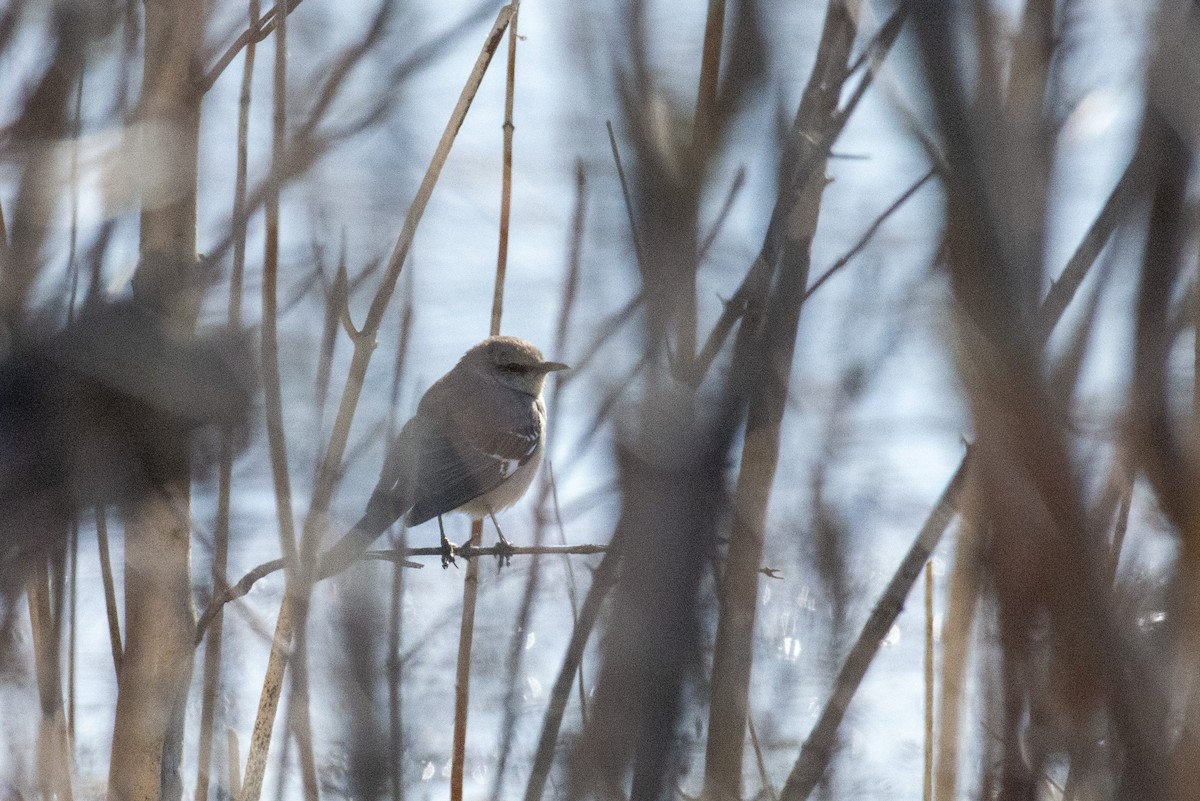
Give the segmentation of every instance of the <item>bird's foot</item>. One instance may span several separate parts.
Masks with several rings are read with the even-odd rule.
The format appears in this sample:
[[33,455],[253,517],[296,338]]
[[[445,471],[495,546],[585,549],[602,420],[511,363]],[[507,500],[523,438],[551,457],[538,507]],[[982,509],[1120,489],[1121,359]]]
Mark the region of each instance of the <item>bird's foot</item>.
[[458,553],[458,546],[453,543],[443,534],[440,541],[441,549],[441,564],[444,570],[452,564],[458,566],[455,558]]
[[511,565],[511,558],[515,550],[511,543],[507,540],[499,526],[493,513],[489,510],[488,515],[491,519],[497,533],[498,541],[494,551],[497,558],[497,563],[498,571],[501,567]]
[[515,552],[515,547],[503,535],[498,533],[498,540],[495,549],[495,553],[497,560],[497,568],[511,565],[511,560],[512,556]]

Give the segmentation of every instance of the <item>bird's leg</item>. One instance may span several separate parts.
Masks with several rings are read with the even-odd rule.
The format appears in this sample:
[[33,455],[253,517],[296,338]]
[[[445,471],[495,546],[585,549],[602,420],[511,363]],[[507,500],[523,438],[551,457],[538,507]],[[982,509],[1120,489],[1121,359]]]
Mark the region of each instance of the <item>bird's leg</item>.
[[511,564],[511,559],[514,549],[512,545],[503,534],[490,508],[487,513],[496,530],[498,537],[498,542],[496,548],[496,553],[499,565],[507,565]]
[[457,546],[448,539],[445,532],[441,515],[437,515],[440,534],[441,558],[441,564],[444,569],[453,564],[457,567],[455,556],[457,552]]

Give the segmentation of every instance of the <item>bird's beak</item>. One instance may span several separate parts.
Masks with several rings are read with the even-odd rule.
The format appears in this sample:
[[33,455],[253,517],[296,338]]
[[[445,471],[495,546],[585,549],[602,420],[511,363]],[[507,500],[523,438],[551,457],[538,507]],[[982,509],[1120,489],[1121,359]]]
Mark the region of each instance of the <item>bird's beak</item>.
[[545,361],[538,367],[542,372],[546,373],[567,370],[571,368],[564,363]]

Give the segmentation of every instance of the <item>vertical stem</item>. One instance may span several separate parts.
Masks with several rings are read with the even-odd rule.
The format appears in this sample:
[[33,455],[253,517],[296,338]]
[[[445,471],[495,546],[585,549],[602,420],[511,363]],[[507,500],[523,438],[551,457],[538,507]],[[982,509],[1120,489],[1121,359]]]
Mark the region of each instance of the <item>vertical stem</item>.
[[69,767],[71,763],[60,682],[59,645],[54,635],[55,628],[49,595],[49,572],[45,561],[41,559],[32,579],[28,582],[29,611],[33,639],[36,671],[41,711],[37,750],[38,778],[43,794],[48,798],[56,797],[61,801],[71,801],[72,793]]
[[925,727],[923,793],[923,801],[932,801],[933,795],[934,706],[934,579],[931,559],[926,563],[924,604],[925,618],[925,639],[924,662],[925,697],[924,721]]
[[[389,617],[389,631],[387,659],[389,702],[389,752],[392,801],[403,801],[404,777],[403,766],[404,740],[401,685],[402,669],[401,649],[403,642],[403,602],[404,592],[403,565],[397,563],[393,565]],[[405,544],[402,537],[401,548]]]
[[[470,667],[479,577],[479,558],[469,561],[464,586],[464,594],[455,686],[455,711],[450,793],[452,801],[462,801],[465,758],[466,731],[469,708]],[[490,327],[490,336],[499,335],[503,306],[503,294],[507,260],[508,235],[511,186],[513,124],[512,120],[515,83],[515,71],[518,1],[510,5],[508,65],[506,85],[506,106],[504,128],[504,151],[499,249]],[[470,545],[480,548],[482,539],[482,520],[473,520],[471,525]]]
[[[450,801],[462,801],[465,759],[466,730],[469,705],[470,664],[473,640],[473,634],[478,588],[480,558],[474,558],[469,561],[464,584],[464,600],[456,669],[455,692],[455,710],[450,788]],[[482,520],[472,520],[470,541],[471,547],[480,547],[482,537]]]
[[[283,421],[277,326],[278,300],[278,260],[281,186],[274,181],[268,190],[264,206],[265,228],[262,298],[261,355],[267,433],[275,495],[281,553],[289,567],[289,580],[294,580],[297,563],[295,532],[288,470],[286,436]],[[273,174],[282,176],[286,155],[286,98],[287,14],[277,14],[276,22],[273,104],[272,148]]]
[[[234,233],[227,322],[230,333],[240,331],[246,243],[246,200],[248,165],[248,130],[252,80],[257,44],[252,37],[246,47],[239,106],[236,152],[236,174],[232,216]],[[213,740],[218,726],[215,715],[223,645],[223,609],[219,609],[215,614],[208,630],[205,652],[204,685],[201,714],[198,767],[195,801],[207,801],[209,790]],[[227,586],[227,572],[232,482],[233,445],[231,432],[226,431],[221,434],[218,482],[218,497],[212,570],[212,584],[214,596]],[[249,27],[257,27],[259,15],[259,0],[250,0],[248,7]]]
[[[292,506],[286,437],[283,415],[277,327],[280,208],[281,185],[275,182],[269,189],[264,208],[266,228],[263,272],[261,337],[264,392],[268,440],[275,493],[281,551],[288,569],[288,583],[293,586],[308,579],[300,574],[305,568],[299,562]],[[296,642],[291,657],[292,683],[289,707],[290,729],[298,748],[306,801],[315,801],[319,796],[308,711],[308,685],[306,648],[308,592],[285,593],[285,602],[290,601]],[[278,13],[276,18],[273,103],[272,149],[273,175],[284,175],[287,161],[286,145],[287,57],[287,13]]]
[[69,608],[68,669],[67,681],[68,687],[68,740],[71,745],[72,757],[75,740],[76,702],[77,611],[78,607],[78,561],[79,527],[77,516],[72,522],[70,542],[69,583],[70,604]]
[[500,214],[498,255],[490,330],[493,336],[499,334],[508,255],[509,226],[511,203],[513,136],[514,132],[513,113],[515,86],[515,72],[519,0],[512,4],[513,9],[509,25],[509,39],[506,86],[505,115],[503,126],[502,196]]
[[[808,278],[812,241],[817,225],[825,183],[825,154],[812,150],[835,115],[840,92],[846,77],[855,28],[847,10],[839,0],[830,1],[814,68],[801,100],[792,134],[796,164],[815,164],[792,197],[780,199],[771,227],[764,252],[774,252],[768,262],[778,273],[767,296],[761,330],[743,357],[758,361],[760,378],[749,394],[745,440],[734,494],[732,530],[720,590],[720,609],[712,667],[712,686],[703,793],[714,801],[736,801],[741,798],[744,745],[746,734],[759,577],[768,508],[780,451],[780,438],[804,291]],[[786,784],[781,797],[789,796]]]
[[693,145],[699,152],[704,152],[710,143],[719,79],[724,30],[725,0],[709,0],[708,7],[693,132]]
[[228,794],[228,798],[238,799],[241,795],[242,785],[240,771],[240,751],[237,734],[233,729],[227,729],[227,736]]
[[[314,557],[341,468],[353,420],[378,332],[419,224],[452,146],[510,18],[512,6],[504,6],[499,12],[457,102],[407,214],[355,345],[339,406],[321,465],[302,536],[301,550]],[[273,723],[277,708],[295,621],[293,616],[298,590],[289,584],[277,622],[249,749],[240,801],[257,801],[260,795]]]
[[[125,608],[126,636],[113,732],[108,794],[111,799],[179,801],[182,795],[183,734],[188,688],[192,677],[195,625],[191,576],[190,473],[186,437],[165,444],[163,456],[172,477],[156,488],[125,516]],[[171,197],[145,197],[140,213],[140,263],[134,283],[135,299],[155,290],[142,287],[137,279],[147,270],[169,269],[177,287],[186,287],[197,264],[196,239],[198,164],[201,95],[195,81],[204,33],[206,4],[167,0],[144,0],[144,59],[137,129],[148,138],[154,131],[171,131],[170,145],[147,161],[147,169],[170,172]],[[166,310],[162,322],[181,334],[193,330],[199,305],[186,291]],[[143,141],[144,147],[154,147],[157,142]],[[152,177],[144,186],[158,185]]]

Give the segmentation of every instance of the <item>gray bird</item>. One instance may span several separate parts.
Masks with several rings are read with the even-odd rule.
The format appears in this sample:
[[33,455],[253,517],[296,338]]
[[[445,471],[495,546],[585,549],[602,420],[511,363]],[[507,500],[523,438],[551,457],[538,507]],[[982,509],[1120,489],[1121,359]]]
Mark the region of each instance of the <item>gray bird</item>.
[[[362,518],[322,559],[320,574],[326,577],[345,568],[399,518],[411,527],[453,511],[465,512],[475,519],[492,516],[520,499],[531,484],[543,457],[546,428],[546,408],[541,394],[547,373],[568,369],[564,364],[545,360],[540,351],[526,340],[496,335],[469,349],[453,369],[435,382],[423,396],[414,417],[405,424],[386,457],[379,480]],[[443,567],[453,561],[455,547],[441,532]]]

